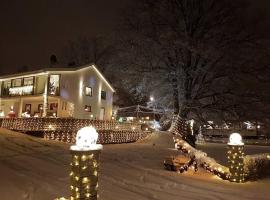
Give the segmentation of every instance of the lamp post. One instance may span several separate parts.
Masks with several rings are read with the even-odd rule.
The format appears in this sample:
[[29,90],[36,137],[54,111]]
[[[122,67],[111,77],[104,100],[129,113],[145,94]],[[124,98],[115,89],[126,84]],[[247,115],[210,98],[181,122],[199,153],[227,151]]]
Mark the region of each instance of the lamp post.
[[242,138],[240,134],[238,133],[232,133],[229,138],[228,147],[228,159],[230,174],[230,181],[233,182],[241,183],[244,182],[244,143],[242,142]]
[[76,145],[71,146],[70,150],[72,157],[71,165],[70,182],[71,182],[70,189],[71,195],[70,200],[84,199],[82,200],[97,200],[98,194],[97,196],[98,186],[98,178],[99,158],[101,151],[103,147],[99,144],[96,144],[98,136],[97,131],[92,127],[84,127],[78,131],[76,138]]

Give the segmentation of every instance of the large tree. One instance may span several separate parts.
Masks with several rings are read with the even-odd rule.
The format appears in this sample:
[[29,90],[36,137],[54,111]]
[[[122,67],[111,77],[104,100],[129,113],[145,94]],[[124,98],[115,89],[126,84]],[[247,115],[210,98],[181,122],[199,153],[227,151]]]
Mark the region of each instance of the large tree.
[[[163,86],[171,88],[170,93],[174,107],[174,112],[185,118],[192,116],[202,120],[210,116],[237,118],[252,102],[269,103],[269,98],[258,86],[264,81],[264,85],[270,85],[264,76],[258,76],[258,74],[269,74],[267,52],[263,46],[263,36],[258,33],[254,27],[247,26],[239,13],[247,12],[245,1],[186,0],[139,0],[124,14],[126,18],[123,24],[125,28],[126,43],[130,45],[129,53],[135,55],[134,64],[137,72],[155,74],[153,78],[160,77],[156,80],[160,85],[160,91]],[[248,80],[254,84],[246,84]]]

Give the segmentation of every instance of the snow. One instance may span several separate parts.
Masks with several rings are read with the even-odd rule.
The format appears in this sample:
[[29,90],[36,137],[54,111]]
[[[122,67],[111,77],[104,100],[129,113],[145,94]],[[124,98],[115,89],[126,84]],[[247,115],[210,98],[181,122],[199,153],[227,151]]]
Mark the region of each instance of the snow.
[[[202,170],[196,173],[191,170],[183,174],[179,174],[174,172],[164,170],[163,165],[164,158],[171,155],[177,155],[179,152],[175,150],[171,135],[167,133],[155,133],[145,140],[135,143],[124,144],[104,145],[101,155],[101,163],[99,187],[100,200],[159,200],[204,199],[258,199],[262,200],[270,199],[269,194],[270,178],[265,179],[255,182],[250,182],[242,184],[232,183],[219,179],[212,175]],[[51,200],[57,197],[69,197],[69,166],[70,158],[69,149],[70,145],[53,141],[48,141],[18,133],[0,129],[0,190],[1,200],[21,199],[24,200]],[[226,151],[226,145],[220,144],[205,144],[198,147],[217,159],[225,163]],[[246,146],[247,152],[270,152],[270,147]]]

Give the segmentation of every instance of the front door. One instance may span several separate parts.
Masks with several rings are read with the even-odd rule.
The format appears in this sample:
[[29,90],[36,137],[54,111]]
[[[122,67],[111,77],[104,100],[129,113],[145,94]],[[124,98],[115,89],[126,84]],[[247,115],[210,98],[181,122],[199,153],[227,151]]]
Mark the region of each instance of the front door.
[[105,110],[105,108],[101,108],[100,111],[100,120],[104,120]]

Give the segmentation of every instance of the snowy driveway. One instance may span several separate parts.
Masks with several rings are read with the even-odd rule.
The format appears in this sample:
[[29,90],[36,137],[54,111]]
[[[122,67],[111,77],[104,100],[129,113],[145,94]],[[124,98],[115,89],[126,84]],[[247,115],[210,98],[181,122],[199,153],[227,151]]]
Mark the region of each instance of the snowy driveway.
[[[270,199],[270,178],[256,182],[241,184],[231,183],[220,180],[207,173],[200,171],[194,175],[192,171],[185,174],[179,174],[172,172],[163,170],[163,158],[177,153],[173,148],[171,136],[167,134],[155,134],[146,141],[132,144],[105,145],[101,157],[101,162],[100,185],[99,192],[101,200],[170,200],[193,199],[203,200],[206,199],[230,200],[245,199]],[[56,142],[48,141],[0,129],[0,200],[50,200],[60,196],[68,196],[69,179],[68,175],[69,171],[69,145]],[[225,146],[218,144],[210,144],[198,147],[206,150],[210,154],[222,162],[225,162]],[[270,147],[262,147],[248,146],[246,151],[251,151],[256,153],[263,152],[270,152]]]

